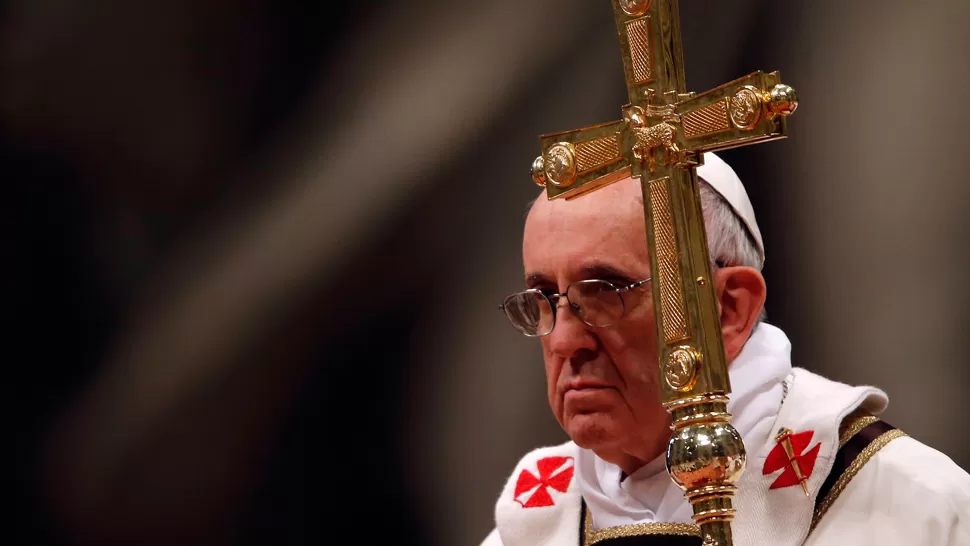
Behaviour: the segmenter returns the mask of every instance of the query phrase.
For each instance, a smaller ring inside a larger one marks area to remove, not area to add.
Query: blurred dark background
[[[538,193],[526,171],[538,151],[538,135],[616,119],[626,95],[609,2],[539,0],[462,3],[427,0],[340,3],[277,1],[10,0],[0,5],[0,177],[6,190],[2,202],[5,386],[4,489],[15,503],[0,542],[20,545],[300,545],[354,542],[371,537],[408,544],[477,544],[492,527],[492,505],[514,463],[527,449],[564,440],[546,406],[539,347],[511,330],[496,307],[506,293],[521,287],[520,240],[525,204]],[[891,394],[888,420],[970,468],[963,400],[970,381],[964,350],[970,315],[967,282],[970,192],[964,159],[970,115],[961,102],[970,88],[970,4],[960,1],[904,2],[681,0],[688,86],[699,92],[757,69],[778,70],[801,97],[788,140],[722,153],[745,180],[767,242],[768,319],[790,334],[795,364],[846,382],[879,385]]]

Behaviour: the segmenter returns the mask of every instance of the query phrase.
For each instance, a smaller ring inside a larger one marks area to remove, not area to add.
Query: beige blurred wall
[[[970,87],[970,65],[962,58],[970,48],[970,4],[963,2],[896,2],[815,3],[808,15],[805,55],[793,60],[805,76],[800,84],[806,95],[820,99],[817,105],[808,103],[798,124],[793,189],[803,210],[793,242],[801,252],[799,290],[792,303],[804,309],[813,335],[808,351],[819,371],[848,382],[877,384],[891,395],[887,418],[914,436],[946,452],[966,466],[970,461],[970,444],[965,440],[966,428],[959,420],[970,378],[965,351],[970,299],[967,277],[970,228],[967,212],[970,201],[966,157],[970,112],[960,105]]]

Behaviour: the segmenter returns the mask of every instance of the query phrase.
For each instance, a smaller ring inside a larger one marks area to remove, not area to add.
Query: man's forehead
[[[641,190],[638,181],[627,178],[583,196],[569,201],[562,199],[548,200],[543,193],[534,204],[526,224],[523,243],[523,256],[527,277],[534,274],[546,278],[562,278],[622,277],[649,266],[649,255],[647,249]]]
[[[616,216],[618,212],[626,212],[632,205],[641,210],[643,204],[641,186],[637,180],[630,178],[625,178],[578,198],[567,200],[563,198],[548,200],[544,189],[533,206],[532,213],[557,215],[562,214],[580,213],[589,214],[601,214],[605,217]]]

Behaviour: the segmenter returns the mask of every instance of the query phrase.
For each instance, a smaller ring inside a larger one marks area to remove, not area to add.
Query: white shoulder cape
[[[747,464],[734,502],[739,514],[731,526],[737,546],[760,546],[860,544],[901,545],[970,545],[970,476],[945,455],[894,430],[879,436],[838,475],[834,487],[829,479],[828,494],[818,499],[820,490],[836,464],[840,446],[840,423],[858,409],[878,416],[888,404],[885,394],[873,387],[854,387],[834,382],[796,367],[786,382],[787,394],[775,422],[775,430],[786,427],[795,432],[813,431],[809,449],[820,445],[817,461],[807,484],[811,496],[807,498],[800,487],[769,488],[781,472],[763,475],[765,460],[775,444],[772,438],[766,445],[747,445]],[[603,537],[643,530],[618,528],[594,531],[584,525],[583,500],[577,488],[572,465],[579,448],[570,442],[558,446],[538,448],[521,459],[507,482],[495,507],[496,528],[487,536],[481,546],[573,546],[600,541]],[[667,527],[682,534],[684,525],[671,525]],[[666,524],[650,524],[663,532]]]

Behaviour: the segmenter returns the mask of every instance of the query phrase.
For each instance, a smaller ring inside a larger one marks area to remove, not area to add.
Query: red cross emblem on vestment
[[[514,500],[526,508],[553,506],[555,504],[548,490],[550,488],[562,493],[566,492],[572,480],[574,473],[574,463],[572,457],[562,457],[558,456],[544,458],[537,461],[538,477],[527,469],[523,469],[518,476],[514,493]]]
[[[771,484],[770,489],[782,488],[797,485],[801,486],[806,495],[810,495],[805,483],[812,473],[821,447],[821,443],[816,444],[810,451],[806,451],[815,431],[809,430],[795,434],[790,429],[781,429],[776,437],[777,445],[768,453],[763,470],[763,474],[767,475],[784,468],[784,472]]]

